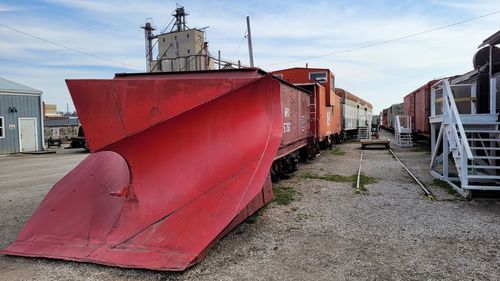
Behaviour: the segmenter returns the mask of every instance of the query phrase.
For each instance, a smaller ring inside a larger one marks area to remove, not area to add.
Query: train
[[[273,198],[272,183],[297,169],[299,163],[316,157],[320,149],[328,147],[341,140],[342,125],[342,98],[335,94],[334,77],[331,71],[323,69],[320,75],[308,75],[315,69],[304,69],[299,72],[307,74],[308,80],[292,79],[286,69],[281,72],[282,76],[255,68],[196,71],[116,74],[114,78],[98,80],[86,79],[68,80],[67,85],[76,107],[91,151],[90,155],[52,188],[35,213],[16,238],[2,253],[21,256],[55,258],[132,268],[181,271],[201,261],[214,243]],[[360,117],[356,124],[366,124],[366,116]],[[345,99],[351,102],[354,97],[346,95]],[[93,224],[81,224],[82,220]]]
[[[392,131],[394,131],[394,125],[395,127],[394,121],[394,117],[400,115],[404,114],[403,113],[404,104],[402,103],[397,103],[399,104],[394,104],[390,106],[390,107],[383,110],[382,115],[382,121],[381,126],[385,129]]]
[[[370,127],[373,108],[372,104],[361,98],[341,88],[335,87],[335,75],[329,68],[322,68],[295,67],[291,68],[278,70],[271,72],[277,77],[307,90],[316,89],[311,91],[321,93],[315,97],[311,95],[311,113],[312,127],[315,128],[315,140],[321,148],[330,147],[335,143],[339,143],[357,135],[359,127]],[[323,97],[323,87],[325,92]]]
[[[394,116],[398,115],[407,116],[411,122],[411,129],[415,138],[429,140],[431,137],[431,128],[429,120],[431,116],[431,93],[433,88],[442,80],[448,80],[452,89],[458,111],[462,114],[487,114],[492,113],[497,115],[500,111],[500,100],[499,96],[500,88],[500,48],[493,45],[500,36],[500,31],[484,41],[480,48],[473,56],[473,70],[463,74],[453,75],[427,81],[421,86],[404,96],[403,103],[393,105],[385,109],[380,113],[381,117],[381,127],[393,131],[394,129]],[[491,101],[491,97],[495,97],[495,101]],[[496,92],[490,96],[490,91]],[[439,112],[440,107],[436,108]]]
[[[359,132],[359,128],[369,128],[371,125],[372,117],[373,105],[365,100],[341,88],[335,88],[335,93],[341,98],[342,108],[341,106],[342,111],[341,115],[343,136],[344,139],[356,136]]]

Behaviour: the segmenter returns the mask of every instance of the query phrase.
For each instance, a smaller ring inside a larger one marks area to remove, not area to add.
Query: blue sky
[[[146,18],[153,18],[154,25],[160,29],[169,21],[177,3],[184,6],[188,12],[188,27],[208,27],[207,32],[210,52],[216,54],[219,49],[224,58],[248,63],[246,42],[237,50],[246,29],[245,15],[251,16],[255,64],[268,71],[290,67],[303,66],[331,68],[336,75],[336,84],[374,103],[376,112],[402,100],[405,95],[433,78],[463,73],[472,69],[472,58],[482,40],[500,29],[500,13],[446,29],[399,41],[346,53],[315,59],[303,59],[411,34],[500,10],[500,1],[482,1],[478,0],[460,1],[445,0],[413,1],[218,1],[126,1],[71,0],[19,1],[0,1],[0,24],[4,24],[57,43],[109,59],[104,60],[59,48],[0,26],[0,76],[44,91],[44,98],[47,103],[56,103],[59,110],[65,110],[67,103],[73,108],[64,80],[75,78],[112,78],[115,72],[136,72],[145,70],[144,37],[141,27]],[[283,63],[291,60],[301,60],[293,63]]]

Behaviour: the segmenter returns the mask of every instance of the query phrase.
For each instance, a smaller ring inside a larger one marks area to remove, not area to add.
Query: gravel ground
[[[204,261],[183,273],[156,272],[144,270],[130,270],[73,262],[0,256],[0,280],[7,280],[500,280],[500,199],[478,199],[466,201],[434,185],[428,171],[430,154],[421,148],[394,149],[398,156],[436,196],[434,201],[428,200],[387,150],[365,150],[362,168],[364,175],[377,178],[378,182],[365,186],[368,190],[358,195],[349,182],[335,182],[318,179],[305,179],[300,176],[307,171],[318,175],[335,174],[349,176],[356,174],[361,150],[356,142],[338,145],[345,155],[334,155],[325,150],[315,161],[303,165],[290,179],[281,181],[277,185],[293,187],[296,191],[294,199],[289,205],[278,205],[275,201],[260,211],[255,223],[243,223],[214,246]],[[12,240],[54,182],[84,158],[84,154],[73,153],[52,156],[23,157],[0,157],[0,247],[5,247]],[[24,167],[21,171],[10,166]],[[57,167],[49,168],[50,163]]]

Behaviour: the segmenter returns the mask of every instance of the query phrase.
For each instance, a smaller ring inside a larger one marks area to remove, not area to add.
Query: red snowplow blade
[[[262,78],[216,79],[178,79],[70,80],[67,83],[86,134],[92,153],[52,188],[14,242],[2,252],[11,255],[54,258],[97,263],[123,267],[163,270],[183,270],[200,260],[212,244],[245,216],[257,201],[266,201],[261,192],[268,179],[268,173],[278,148],[282,132],[282,121],[279,83],[269,75]]]

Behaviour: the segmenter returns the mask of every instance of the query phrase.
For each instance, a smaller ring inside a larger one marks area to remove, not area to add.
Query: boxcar
[[[388,108],[387,121],[387,128],[390,130],[394,130],[395,126],[395,116],[402,115],[404,114],[403,106],[404,104],[402,103],[398,103],[400,104],[396,104],[390,105],[392,106]]]
[[[411,117],[413,132],[426,137],[430,137],[430,127],[429,123],[430,109],[430,96],[431,88],[438,80],[433,80],[428,82],[419,88],[404,97],[404,115]]]
[[[383,109],[382,114],[381,113],[382,117],[381,126],[386,129],[388,128],[388,113],[389,109]]]

